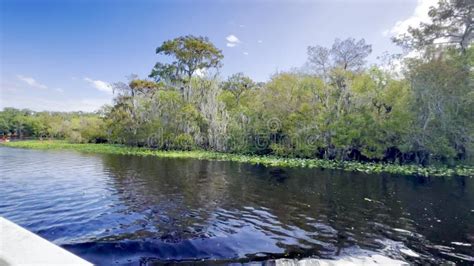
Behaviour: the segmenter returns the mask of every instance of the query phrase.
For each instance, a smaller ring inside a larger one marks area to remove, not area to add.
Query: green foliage
[[[412,84],[413,102],[411,107],[414,123],[409,142],[411,149],[426,154],[422,160],[433,158],[446,161],[472,156],[472,147],[474,124],[472,118],[474,107],[472,99],[474,91],[472,84],[472,62],[466,61],[464,56],[460,56],[456,51],[449,50],[444,53],[442,58],[433,58],[428,60],[414,59],[409,62],[408,69],[408,78]],[[472,47],[467,53],[472,54],[474,50]]]
[[[221,61],[223,57],[222,52],[214,46],[214,44],[206,37],[199,37],[188,35],[166,41],[156,49],[156,53],[172,57],[172,63],[157,63],[153,69],[150,75],[158,81],[168,81],[172,82],[181,81],[189,81],[195,72],[199,70],[213,68],[217,68],[221,65]]]
[[[13,138],[24,138],[55,139],[67,139],[72,142],[85,143],[101,141],[105,141],[107,137],[104,122],[97,114],[81,113],[42,112],[35,112],[28,110],[19,110],[12,108],[5,108],[0,114],[0,134],[6,136]]]
[[[72,142],[79,143],[92,143],[99,142],[105,140],[107,136],[106,136],[105,132],[104,123],[102,119],[96,116],[87,116],[81,117],[73,118],[70,123],[69,131],[66,135],[66,139]]]
[[[207,38],[187,36],[163,42],[156,53],[172,57],[172,63],[158,63],[152,71],[153,81],[132,77],[129,81],[114,84],[114,104],[103,108],[99,114],[60,113],[36,112],[6,108],[0,114],[0,133],[16,137],[57,138],[79,143],[105,142],[164,150],[206,150],[210,152],[182,153],[186,156],[214,159],[224,159],[269,165],[317,167],[363,171],[446,176],[471,172],[470,168],[420,167],[411,165],[439,164],[453,166],[472,162],[474,149],[474,92],[472,84],[473,77],[474,47],[460,49],[448,47],[425,51],[425,57],[406,61],[403,66],[404,76],[395,76],[379,67],[366,67],[365,62],[372,48],[362,40],[349,39],[336,41],[331,47],[313,46],[308,48],[308,64],[311,68],[306,72],[277,72],[267,83],[256,83],[242,73],[234,74],[224,81],[217,77],[194,75],[220,66],[222,54]],[[181,156],[181,154],[111,146],[100,146],[118,153],[127,152],[168,156]],[[92,146],[76,146],[81,149],[92,150]],[[72,147],[62,143],[51,147]],[[215,151],[235,154],[213,153]]]
[[[394,38],[395,42],[405,47],[412,49],[422,49],[438,43],[455,45],[461,48],[463,52],[471,46],[474,38],[474,26],[473,21],[474,3],[470,0],[439,0],[436,6],[432,6],[428,14],[431,21],[427,23],[423,22],[417,27],[410,27],[407,33]]]
[[[178,150],[191,150],[194,146],[194,141],[193,137],[189,134],[186,134],[185,133],[177,135],[173,142],[173,147]]]
[[[309,159],[286,158],[271,156],[240,155],[225,153],[198,150],[188,151],[166,151],[109,144],[73,144],[62,141],[23,141],[21,142],[13,142],[0,144],[11,147],[21,148],[44,149],[66,149],[84,152],[145,156],[155,156],[163,158],[190,158],[204,160],[231,161],[243,163],[260,164],[260,165],[278,167],[299,167],[316,168],[340,170],[371,173],[380,173],[384,172],[389,173],[407,175],[436,176],[463,176],[474,177],[474,168],[471,166],[459,166],[452,168],[448,168],[444,166],[438,166],[422,167],[414,165],[400,165],[377,163],[365,163],[331,160]]]
[[[134,79],[130,81],[129,86],[131,89],[137,92],[148,96],[151,97],[155,94],[157,90],[161,89],[165,86],[164,85],[163,83],[158,83],[153,81],[140,79]]]
[[[240,103],[241,97],[243,97],[243,94],[250,90],[254,89],[256,86],[255,82],[253,82],[253,80],[246,76],[242,73],[238,73],[229,77],[227,81],[222,84],[223,90],[230,92],[234,97],[235,99],[235,106],[238,106]],[[227,103],[227,106],[232,108],[232,104]]]

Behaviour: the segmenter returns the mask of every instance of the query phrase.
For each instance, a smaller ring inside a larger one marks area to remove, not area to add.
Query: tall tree
[[[336,39],[331,49],[331,53],[336,67],[339,67],[345,70],[356,71],[360,71],[365,64],[367,56],[372,52],[371,44],[366,44],[365,40],[361,39],[357,41],[353,38],[349,38],[344,40]]]
[[[206,37],[187,35],[166,41],[160,46],[156,48],[156,53],[159,55],[163,55],[171,57],[171,63],[167,63],[157,62],[149,76],[153,78],[157,81],[163,81],[178,84],[188,84],[190,81],[193,75],[200,71],[205,71],[212,68],[217,68],[221,67],[221,61],[223,57],[222,51],[215,47],[215,45]]]
[[[222,84],[224,90],[231,92],[234,96],[236,100],[236,104],[239,105],[242,94],[246,91],[252,89],[256,86],[254,81],[240,72],[232,75]]]
[[[420,49],[433,44],[442,44],[455,45],[461,48],[464,53],[470,44],[472,44],[474,37],[474,1],[470,0],[440,0],[437,6],[431,6],[428,14],[431,20],[429,23],[422,23],[417,27],[409,27],[407,33],[394,37],[393,40],[397,43],[407,48],[414,49]]]
[[[414,59],[410,61],[407,67],[407,78],[410,82],[414,100],[412,108],[415,122],[409,142],[412,146],[412,150],[417,151],[421,162],[429,160],[432,154],[441,159],[459,159],[471,156],[474,136],[472,116],[474,109],[473,99],[474,91],[472,84],[472,70],[465,65],[466,55],[472,63],[474,56],[474,47],[467,50],[465,55],[451,50],[442,57],[428,60]]]
[[[348,71],[358,71],[362,70],[366,62],[367,56],[372,52],[372,48],[370,44],[366,44],[365,40],[361,39],[357,41],[353,38],[348,38],[344,40],[336,39],[331,48],[324,47],[319,45],[313,46],[309,46],[307,50],[308,56],[308,64],[316,73],[326,77],[331,69],[338,68]]]

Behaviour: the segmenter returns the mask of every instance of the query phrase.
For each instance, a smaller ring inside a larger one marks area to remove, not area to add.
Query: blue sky
[[[412,23],[422,15],[420,11],[430,0],[414,0],[278,1],[263,0],[251,1],[192,1],[188,0],[166,1],[139,0],[135,1],[114,1],[110,0],[94,1],[81,0],[71,1],[22,1],[4,0],[0,2],[1,95],[0,108],[8,106],[38,110],[79,110],[92,111],[112,98],[108,83],[126,80],[127,75],[136,74],[145,78],[158,58],[154,53],[156,47],[166,40],[188,34],[208,36],[225,55],[221,75],[225,77],[236,72],[243,72],[258,81],[267,81],[272,73],[302,66],[306,59],[306,46],[316,44],[329,46],[335,38],[365,38],[367,42],[373,45],[372,62],[385,51],[394,52],[400,51],[390,42],[390,35],[408,23]]]

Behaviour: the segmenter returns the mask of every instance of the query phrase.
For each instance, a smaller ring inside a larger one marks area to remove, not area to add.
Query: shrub
[[[174,149],[183,150],[191,150],[194,146],[194,141],[191,135],[189,134],[183,133],[181,134],[180,134],[174,139],[173,146]]]

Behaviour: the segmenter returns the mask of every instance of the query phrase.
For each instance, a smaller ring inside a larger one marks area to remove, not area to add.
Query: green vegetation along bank
[[[84,152],[127,155],[148,156],[154,156],[162,158],[185,158],[205,160],[231,161],[243,163],[259,164],[264,166],[285,167],[303,167],[342,170],[370,173],[388,173],[408,175],[433,176],[461,176],[474,177],[474,167],[468,166],[457,166],[453,168],[449,168],[442,166],[421,167],[417,165],[401,165],[377,163],[364,163],[349,161],[341,161],[317,159],[303,159],[268,156],[242,155],[198,150],[188,151],[166,151],[120,145],[108,144],[80,144],[70,143],[63,141],[22,141],[3,143],[0,145],[9,147],[37,149],[57,149],[72,150]]]
[[[408,173],[431,171],[437,175],[447,175],[455,165],[474,165],[474,85],[474,36],[472,32],[472,6],[465,0],[439,1],[428,14],[433,22],[409,29],[407,34],[394,40],[407,51],[420,55],[414,57],[389,53],[375,64],[367,65],[373,47],[363,39],[348,38],[335,40],[331,46],[312,45],[307,48],[307,63],[290,71],[277,72],[264,82],[255,81],[243,73],[221,76],[224,54],[208,37],[188,35],[165,41],[156,48],[157,63],[150,70],[148,77],[130,76],[127,81],[109,84],[113,94],[113,103],[102,106],[96,113],[36,111],[5,108],[0,113],[0,137],[6,139],[60,139],[76,143],[106,143],[162,150],[206,150],[205,157],[231,158],[238,161],[264,161],[268,164],[321,166],[327,168],[341,168]],[[441,170],[425,170],[438,165],[447,165]],[[252,157],[244,157],[225,154],[246,154]],[[167,155],[187,153],[163,152]],[[392,163],[385,167],[375,163]]]

